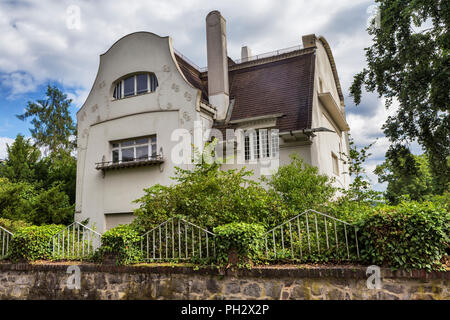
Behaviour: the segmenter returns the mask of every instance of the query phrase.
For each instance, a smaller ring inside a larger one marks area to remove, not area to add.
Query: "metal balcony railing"
[[[125,160],[113,161],[109,161],[99,162],[95,164],[97,170],[106,170],[123,168],[134,167],[153,165],[160,164],[164,162],[162,155],[152,155],[152,156],[136,158],[131,159],[124,161]]]

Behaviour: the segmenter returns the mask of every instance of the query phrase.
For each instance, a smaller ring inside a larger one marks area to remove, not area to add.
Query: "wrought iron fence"
[[[6,257],[13,234],[4,228],[0,226],[0,259]]]
[[[352,257],[359,257],[359,248],[357,231],[356,227],[346,222],[314,210],[307,210],[272,229],[265,233],[265,250],[267,259],[297,259],[302,261],[318,259],[339,260],[337,261],[348,260]]]
[[[94,253],[101,245],[101,234],[78,222],[75,222],[70,225],[52,237],[51,241],[52,249],[52,255],[53,259],[76,259],[88,257]]]
[[[144,255],[145,261],[160,261],[183,260],[188,260],[214,257],[216,252],[215,238],[215,234],[182,218],[175,217],[167,220],[144,234],[141,243],[141,249]]]

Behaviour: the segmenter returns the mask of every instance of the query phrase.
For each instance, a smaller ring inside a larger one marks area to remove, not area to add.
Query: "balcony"
[[[139,158],[131,159],[127,161],[120,161],[112,162],[114,161],[100,162],[95,164],[97,170],[102,170],[103,172],[111,170],[126,168],[133,168],[138,167],[158,165],[164,162],[163,156],[159,155],[154,155],[149,157],[143,158]]]

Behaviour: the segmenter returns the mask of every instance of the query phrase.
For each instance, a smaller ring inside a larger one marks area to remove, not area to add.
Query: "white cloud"
[[[5,2],[0,3],[0,42],[8,45],[0,46],[0,71],[8,73],[26,72],[37,84],[52,80],[60,81],[64,85],[89,89],[94,79],[98,64],[98,56],[109,48],[117,40],[126,34],[140,30],[145,30],[173,37],[175,46],[203,67],[206,61],[205,17],[208,12],[215,9],[220,10],[227,20],[227,26],[229,54],[235,58],[239,58],[241,45],[248,44],[256,54],[300,44],[302,35],[316,32],[342,10],[368,1],[342,0],[338,2],[331,0],[326,0],[318,2],[291,0],[284,2],[282,6],[276,1],[263,0],[239,1],[202,1],[198,0],[178,1],[153,1],[131,0],[120,2],[102,0],[98,1],[63,1],[41,0],[39,1]],[[71,29],[67,27],[68,14],[67,9],[71,5],[80,6],[80,29]],[[19,91],[33,90],[33,86],[22,86]],[[362,44],[355,42],[353,48]]]
[[[313,33],[324,35],[330,43],[336,62],[345,97],[354,75],[365,66],[364,48],[370,46],[370,38],[366,33],[367,8],[375,2],[371,0],[324,0],[320,1],[288,0],[283,2],[268,0],[232,0],[226,1],[186,0],[182,1],[174,0],[165,1],[155,0],[99,1],[47,0],[34,1],[26,0],[18,2],[6,1],[0,2],[0,43],[9,45],[0,45],[0,69],[2,86],[9,88],[11,94],[22,94],[35,90],[36,86],[51,81],[57,81],[69,89],[68,96],[78,108],[82,105],[90,90],[96,75],[100,54],[104,53],[113,43],[126,34],[140,30],[150,31],[162,36],[171,35],[175,47],[201,67],[206,65],[205,17],[210,10],[220,10],[227,21],[228,53],[233,58],[239,58],[241,45],[247,45],[257,54],[301,44],[301,35]],[[375,99],[369,116],[366,109],[347,108],[347,116],[352,135],[358,145],[367,145],[383,135],[380,129],[388,114],[381,102]],[[381,162],[388,145],[387,138],[380,138],[373,150],[373,154],[367,167],[373,168],[376,161]],[[67,28],[68,15],[67,8],[72,5],[80,7],[80,28]],[[346,103],[350,104],[348,97]]]
[[[10,97],[13,97],[19,94],[30,92],[36,90],[37,84],[31,75],[21,72],[13,72],[8,74],[2,75],[0,78],[0,82],[2,86],[8,88],[10,91]]]
[[[6,159],[7,153],[7,145],[11,146],[15,139],[13,139],[6,137],[0,137],[0,160],[5,159]]]
[[[373,173],[377,165],[379,165],[381,161],[377,160],[370,160],[365,163],[365,170],[370,182],[375,190],[381,191],[386,189],[387,185],[387,183],[379,183],[378,180],[378,176]]]
[[[394,102],[389,109],[385,109],[385,103],[383,100],[379,100],[376,105],[371,106],[375,111],[374,113],[366,114],[354,112],[347,114],[347,120],[351,129],[351,134],[357,145],[364,146],[374,142],[376,138],[379,138],[383,136],[381,128],[389,116],[394,116],[398,109],[398,103]],[[385,146],[387,142],[387,138],[383,138],[381,145]],[[359,107],[352,107],[353,110],[357,111]]]
[[[7,158],[7,146],[11,146],[15,141],[16,140],[8,137],[0,137],[0,160],[3,160]],[[49,151],[47,147],[41,146],[39,149],[41,153],[41,157],[46,157],[49,153]],[[32,144],[36,143],[34,139],[30,137],[24,137],[25,139],[29,139],[30,143]],[[74,139],[73,135],[72,137],[71,135],[70,139]]]

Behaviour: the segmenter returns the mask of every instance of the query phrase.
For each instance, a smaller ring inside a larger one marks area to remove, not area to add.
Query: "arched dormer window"
[[[158,81],[154,73],[146,72],[148,73],[141,73],[126,77],[115,82],[113,94],[113,99],[120,99],[126,97],[142,94],[150,92],[154,92],[158,86]]]

